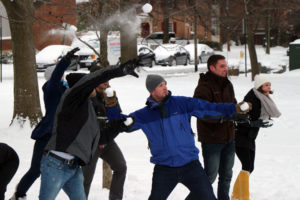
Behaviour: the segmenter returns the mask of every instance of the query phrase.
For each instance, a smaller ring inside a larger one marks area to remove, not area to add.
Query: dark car
[[[156,63],[160,65],[166,66],[181,65],[186,65],[189,63],[190,57],[189,53],[183,46],[176,44],[165,44],[158,46],[154,51],[154,52],[156,56]]]
[[[148,46],[142,45],[138,45],[137,48],[138,53],[137,51],[138,56],[141,58],[141,64],[145,65],[143,66],[153,67],[155,64],[155,54],[152,49],[151,50]]]

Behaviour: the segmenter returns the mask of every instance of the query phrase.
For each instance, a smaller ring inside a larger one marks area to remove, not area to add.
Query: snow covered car
[[[157,48],[159,45],[163,43],[163,32],[154,32],[152,33],[145,38],[142,39],[141,42],[142,45],[146,45],[153,49]],[[174,32],[169,32],[169,39],[172,38],[176,38],[176,36]]]
[[[207,45],[205,44],[197,44],[197,47],[198,63],[206,63],[209,57],[214,54],[214,50]],[[189,44],[183,47],[189,52],[190,56],[190,63],[194,63],[194,47],[195,49],[194,44]]]
[[[144,66],[153,67],[155,64],[155,54],[152,49],[151,50],[148,46],[142,45],[138,45],[137,48],[137,55],[142,58],[141,62]]]
[[[98,57],[94,51],[78,39],[74,39],[71,45],[72,48],[79,47],[80,49],[79,51],[74,54],[78,56],[77,68],[86,68],[90,69],[90,68],[95,61],[96,63],[96,60]],[[81,39],[85,42],[86,42],[98,52],[99,52],[100,47],[99,44],[99,40],[94,37],[91,37],[89,35],[81,37]]]
[[[70,51],[72,49],[70,46],[64,45],[49,45],[36,54],[36,58],[37,70],[39,72],[45,71],[46,68],[50,66],[56,65],[56,64],[60,58],[66,54],[66,52]]]
[[[165,66],[182,65],[186,65],[189,63],[190,57],[189,53],[183,46],[176,44],[163,44],[159,46],[154,50],[154,52],[156,57],[155,60],[156,64]]]

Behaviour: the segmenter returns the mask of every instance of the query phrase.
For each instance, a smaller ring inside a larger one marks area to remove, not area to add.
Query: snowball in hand
[[[152,7],[151,4],[147,3],[142,7],[143,12],[145,13],[149,13],[152,11]]]
[[[105,92],[108,98],[109,97],[113,97],[114,95],[114,90],[111,88],[107,88],[105,91]]]
[[[248,110],[249,108],[249,107],[248,103],[244,102],[240,107],[241,110],[244,111]]]
[[[125,125],[128,126],[132,124],[133,122],[133,121],[132,117],[128,117],[124,122]]]

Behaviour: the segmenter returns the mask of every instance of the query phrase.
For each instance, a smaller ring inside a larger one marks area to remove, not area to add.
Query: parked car
[[[79,40],[78,39],[74,39],[71,45],[72,48],[79,47],[80,49],[79,51],[74,54],[78,56],[78,59],[77,66],[75,66],[77,69],[82,68],[86,68],[90,69],[90,68],[94,62],[95,62],[98,57],[94,51],[85,44]],[[81,37],[81,41],[82,40],[87,43],[92,47],[93,47],[98,53],[100,48],[99,45],[99,40],[94,37],[94,36],[91,37],[89,35]]]
[[[214,50],[207,45],[205,44],[197,44],[197,51],[198,59],[198,63],[206,63],[209,57],[214,54]],[[189,52],[190,56],[190,63],[194,63],[194,47],[195,49],[194,44],[189,44],[183,47]]]
[[[157,47],[161,44],[163,43],[163,32],[154,32],[152,33],[145,38],[142,39],[141,43],[142,45],[146,45],[150,47],[151,49],[155,49]],[[169,32],[169,39],[173,40],[175,39],[176,41],[176,36],[174,32]]]
[[[189,53],[183,46],[176,44],[163,44],[159,46],[154,50],[154,51],[156,58],[156,64],[157,64],[165,66],[182,65],[186,65],[189,63],[190,57]]]
[[[142,62],[141,62],[144,66],[153,67],[155,64],[155,54],[152,49],[151,50],[148,46],[142,45],[138,45],[137,48],[137,52],[138,56],[142,58]]]
[[[36,54],[37,71],[40,72],[45,71],[46,68],[50,66],[56,65],[56,64],[60,58],[66,54],[70,49],[71,51],[71,47],[66,45],[49,45]]]

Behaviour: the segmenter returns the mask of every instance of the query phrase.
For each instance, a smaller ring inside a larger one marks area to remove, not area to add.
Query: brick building
[[[35,20],[33,24],[34,34],[34,42],[36,50],[40,50],[46,46],[52,44],[71,44],[71,39],[70,35],[66,29],[68,24],[75,25],[76,27],[76,15],[72,7],[75,8],[76,4],[76,0],[55,0],[51,2],[55,2],[60,4],[58,5],[45,4],[36,10],[35,15]],[[11,42],[10,31],[6,13],[4,7],[0,1],[0,10],[2,18],[1,17],[2,27],[2,45],[3,51],[7,50],[11,50],[12,47]],[[61,6],[66,5],[68,6]]]
[[[170,5],[170,9],[169,14],[170,14],[169,21],[169,32],[175,32],[177,38],[182,39],[192,39],[194,34],[194,23],[193,10],[192,8],[188,8],[186,4],[177,4],[175,5]],[[157,3],[154,1],[150,1],[150,3],[153,7],[151,14],[147,17],[142,17],[141,32],[141,37],[147,37],[150,33],[155,32],[162,32],[163,28],[163,14],[162,7],[161,3]],[[197,36],[199,40],[219,41],[219,26],[216,20],[218,16],[210,15],[205,17],[201,22],[198,17],[197,26]],[[207,10],[211,9],[210,5],[201,5],[201,9],[200,7],[199,10]]]

